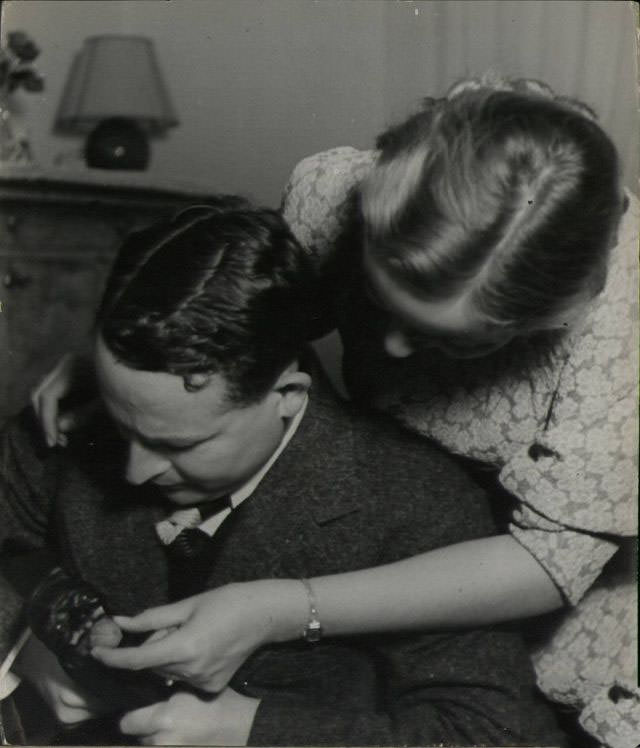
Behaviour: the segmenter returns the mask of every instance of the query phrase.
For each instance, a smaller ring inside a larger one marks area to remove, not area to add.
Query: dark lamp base
[[[150,150],[147,136],[140,126],[133,120],[122,118],[111,118],[100,122],[88,136],[85,148],[85,157],[87,165],[92,168],[110,169],[145,170],[149,164]]]

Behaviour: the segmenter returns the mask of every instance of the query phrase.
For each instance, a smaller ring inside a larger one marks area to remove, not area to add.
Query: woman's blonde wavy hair
[[[604,284],[608,252],[622,208],[619,162],[615,147],[596,121],[595,113],[582,102],[555,95],[550,86],[535,80],[507,80],[493,74],[456,83],[442,99],[425,99],[422,110],[378,138],[379,157],[375,166],[359,190],[367,254],[398,283],[418,298],[433,299],[469,294],[473,309],[491,324],[511,326],[517,335],[559,326],[577,303],[598,293]]]

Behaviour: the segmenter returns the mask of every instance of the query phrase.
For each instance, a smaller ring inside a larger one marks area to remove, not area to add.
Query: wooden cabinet
[[[135,187],[124,183],[105,185],[37,178],[0,178],[0,423],[28,402],[30,390],[63,353],[82,346],[88,338],[96,309],[109,268],[121,241],[127,233],[189,204],[207,202],[214,198],[197,191]]]

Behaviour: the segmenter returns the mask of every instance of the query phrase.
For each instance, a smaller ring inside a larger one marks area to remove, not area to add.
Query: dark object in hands
[[[109,668],[91,656],[91,648],[99,644],[103,646],[133,646],[140,643],[140,638],[122,631],[109,616],[98,593],[89,585],[70,577],[62,570],[57,567],[37,586],[27,606],[27,617],[32,631],[58,658],[61,665],[70,677],[80,686],[113,707],[113,712],[132,710],[167,699],[175,689],[166,685],[164,680],[150,671],[132,671]]]

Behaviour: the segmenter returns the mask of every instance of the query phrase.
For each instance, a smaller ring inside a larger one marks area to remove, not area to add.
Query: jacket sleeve
[[[0,435],[0,649],[0,662],[4,660],[19,635],[20,617],[22,606],[21,596],[15,589],[21,585],[9,582],[15,576],[18,583],[26,566],[38,566],[30,560],[46,547],[46,538],[53,492],[46,464],[45,447],[40,445],[36,426],[32,423],[31,414],[27,410],[5,427]]]
[[[289,696],[265,696],[258,709],[250,738],[252,744],[299,745],[303,744],[378,745],[458,745],[481,744],[498,746],[523,744],[563,745],[550,709],[536,695],[533,670],[518,633],[498,627],[472,630],[430,633],[417,632],[380,636],[353,637],[353,647],[367,654],[375,668],[373,705],[359,710],[348,692],[341,702],[338,683],[331,705],[303,702],[298,694]],[[426,441],[408,438],[398,447],[387,445],[386,456],[372,454],[366,462],[372,493],[372,511],[361,520],[372,534],[380,530],[378,564],[495,532],[485,496],[451,459],[434,450]],[[380,480],[376,479],[376,460],[380,467]]]
[[[250,745],[476,745],[509,746],[525,744],[564,745],[548,707],[540,702],[533,691],[529,665],[517,646],[502,632],[475,631],[463,634],[432,637],[428,644],[418,636],[397,637],[387,645],[379,644],[371,654],[377,657],[382,688],[377,709],[359,709],[305,702],[294,696],[268,696],[260,702],[250,737]]]

